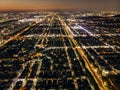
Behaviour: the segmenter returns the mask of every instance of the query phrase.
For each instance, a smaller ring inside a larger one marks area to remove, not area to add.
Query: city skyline
[[[75,1],[71,0],[33,0],[35,1],[31,0],[1,0],[0,3],[0,10],[34,10],[49,9],[72,9],[87,10],[119,10],[118,3],[118,1],[116,0],[112,1],[114,0],[109,0],[103,1],[105,0],[100,1],[96,0],[73,0]]]

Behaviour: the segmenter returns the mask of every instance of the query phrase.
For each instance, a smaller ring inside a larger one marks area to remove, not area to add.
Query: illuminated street
[[[117,82],[120,82],[120,40],[120,17],[116,14],[110,17],[106,16],[100,12],[99,13],[91,12],[93,13],[72,12],[66,11],[66,13],[62,12],[55,11],[53,12],[28,12],[22,13],[24,15],[24,19],[19,12],[15,19],[15,20],[0,23],[1,35],[0,40],[1,38],[0,47],[0,90],[120,90],[120,84]],[[12,27],[14,30],[10,32],[5,32],[5,30],[9,31]],[[12,14],[8,14],[8,16],[12,16]],[[14,27],[19,26],[20,27]]]

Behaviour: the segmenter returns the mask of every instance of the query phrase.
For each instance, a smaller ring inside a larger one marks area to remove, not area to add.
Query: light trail
[[[77,25],[77,28],[78,26],[80,30],[81,29],[88,33],[90,36],[93,36],[93,33],[92,33],[86,29],[82,26],[81,25]]]

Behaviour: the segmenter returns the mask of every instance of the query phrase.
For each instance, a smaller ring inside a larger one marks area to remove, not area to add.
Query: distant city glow
[[[119,9],[118,6],[119,6],[118,4],[118,0],[108,0],[110,1],[106,0],[107,1],[103,0],[98,0],[100,1],[96,0],[0,0],[0,10],[24,10],[28,9],[26,10],[31,9],[31,10],[36,9],[81,9],[79,10],[86,9],[92,10],[99,9],[103,9],[110,10]]]

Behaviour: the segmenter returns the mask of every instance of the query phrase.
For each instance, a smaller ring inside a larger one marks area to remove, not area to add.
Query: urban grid
[[[68,10],[52,10],[46,11],[42,10],[40,11],[32,11],[10,12],[1,12],[0,15],[0,90],[120,90],[120,12],[116,11],[106,12],[108,11],[90,11]]]

